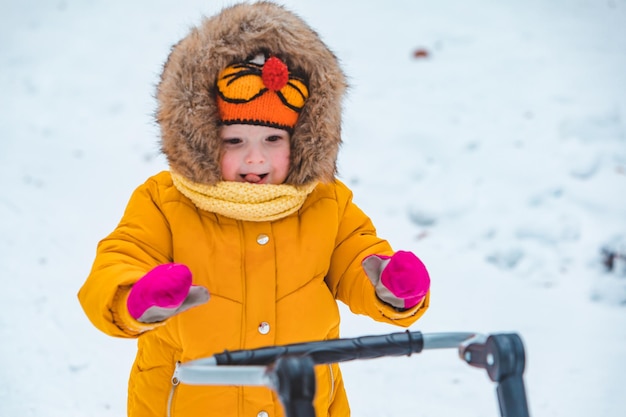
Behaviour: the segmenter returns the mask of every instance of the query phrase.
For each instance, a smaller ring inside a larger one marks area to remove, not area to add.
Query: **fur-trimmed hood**
[[[250,58],[260,51],[279,56],[291,68],[297,68],[307,76],[310,94],[292,134],[291,147],[291,168],[285,183],[298,186],[316,181],[331,182],[336,174],[336,161],[341,139],[342,99],[347,86],[345,77],[335,56],[322,41],[317,33],[297,15],[274,3],[262,1],[253,4],[243,3],[223,9],[219,14],[205,19],[173,48],[164,66],[157,92],[158,107],[156,115],[161,131],[161,147],[172,169],[194,182],[214,184],[221,180],[220,163],[219,117],[216,101],[216,82],[218,73],[228,65]]]

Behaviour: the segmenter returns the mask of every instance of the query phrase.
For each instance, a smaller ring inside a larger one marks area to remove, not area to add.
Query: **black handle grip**
[[[287,355],[305,355],[310,357],[315,364],[324,364],[342,362],[358,359],[367,359],[388,356],[409,356],[413,353],[419,353],[423,348],[424,342],[422,332],[405,332],[376,336],[366,336],[354,338],[347,338],[267,347],[249,350],[228,351],[212,356],[216,361],[217,365],[268,365],[273,363],[280,357]]]

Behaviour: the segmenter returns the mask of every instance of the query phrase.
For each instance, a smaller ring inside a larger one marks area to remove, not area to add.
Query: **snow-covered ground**
[[[518,332],[525,342],[527,357],[525,381],[532,416],[626,416],[626,260],[618,260],[612,272],[603,267],[600,248],[607,243],[626,254],[626,0],[423,0],[373,1],[287,0],[282,2],[308,20],[340,58],[353,86],[345,106],[344,143],[339,160],[341,178],[353,188],[356,200],[397,249],[414,250],[432,272],[432,307],[412,329],[425,332],[474,331],[485,333]],[[127,377],[135,350],[135,341],[107,337],[90,326],[75,297],[91,266],[97,242],[117,224],[131,191],[150,175],[167,167],[158,150],[158,130],[152,120],[154,87],[170,46],[186,34],[190,26],[231,2],[191,0],[103,0],[0,1],[0,304],[0,416],[124,416]],[[494,387],[485,372],[465,365],[454,350],[440,350],[414,356],[345,363],[343,367],[354,416],[498,416]],[[343,336],[389,333],[398,330],[343,311]],[[419,47],[429,52],[427,57],[414,57]]]

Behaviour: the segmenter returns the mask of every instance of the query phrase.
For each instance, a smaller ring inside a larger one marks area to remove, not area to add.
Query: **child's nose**
[[[265,160],[265,156],[261,146],[251,145],[246,155],[246,163],[249,164],[256,164],[263,163]]]

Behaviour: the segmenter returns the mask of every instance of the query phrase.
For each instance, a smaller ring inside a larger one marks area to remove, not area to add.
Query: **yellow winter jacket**
[[[252,387],[171,385],[175,364],[205,357],[227,350],[245,349],[271,345],[339,338],[339,313],[336,300],[344,301],[354,313],[367,315],[379,321],[408,326],[420,317],[428,306],[428,297],[411,311],[399,312],[378,300],[373,287],[361,267],[361,261],[369,254],[393,254],[389,244],[377,236],[371,221],[351,200],[351,191],[342,183],[319,184],[296,213],[272,222],[243,222],[199,209],[174,186],[169,172],[163,172],[150,178],[134,192],[118,227],[99,243],[92,270],[79,293],[79,300],[88,317],[97,328],[112,336],[138,339],[138,351],[130,376],[128,395],[128,415],[135,417],[159,416],[186,417],[227,416],[255,416],[264,411],[271,417],[284,415],[278,396],[266,387]],[[179,314],[161,323],[145,324],[135,321],[126,310],[126,298],[132,285],[153,267],[170,262],[185,263],[193,273],[193,284],[207,287],[211,297],[207,303]],[[349,416],[349,408],[339,368],[334,364],[316,366],[317,388],[314,404],[317,416]]]

